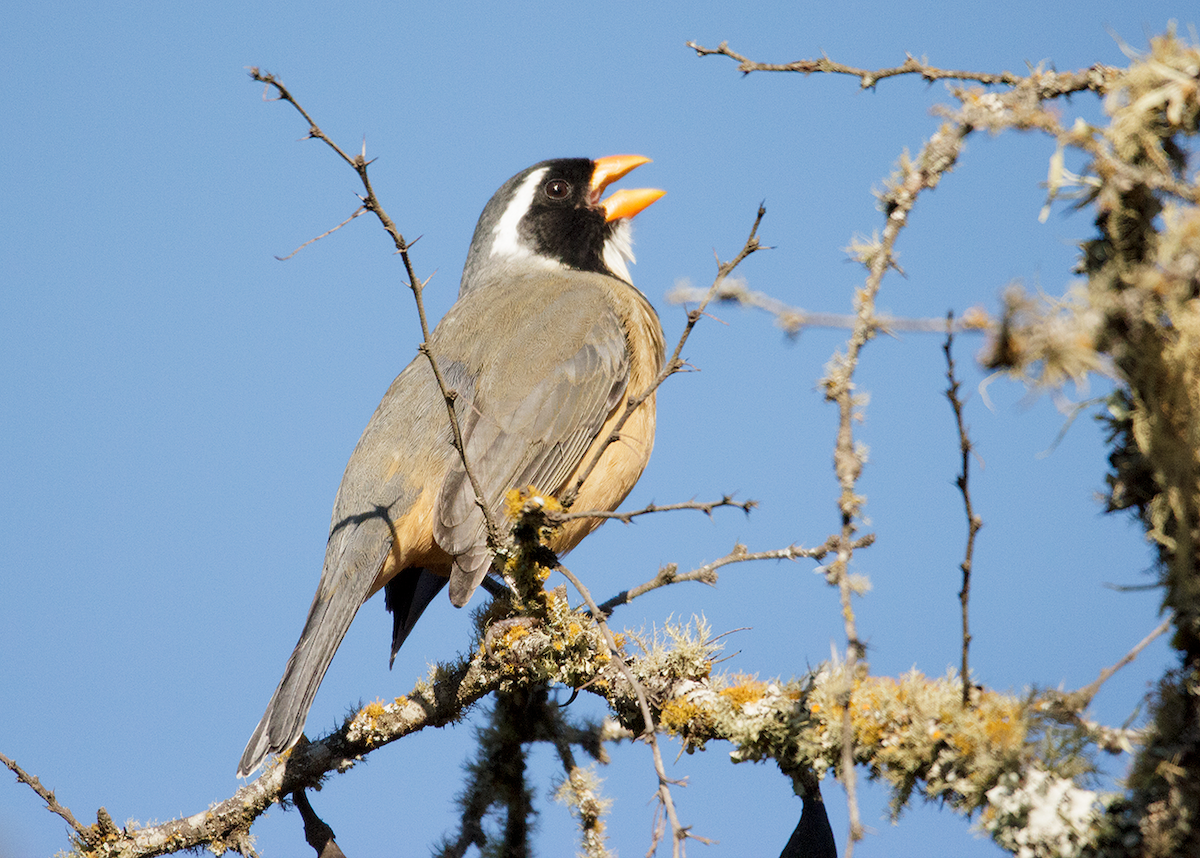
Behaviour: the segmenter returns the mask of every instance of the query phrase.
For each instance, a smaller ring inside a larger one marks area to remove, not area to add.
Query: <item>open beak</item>
[[[622,189],[616,191],[598,204],[604,210],[606,222],[625,218],[631,218],[665,195],[665,191],[657,189]],[[590,189],[593,200],[598,199],[608,185],[623,177],[637,167],[650,162],[651,159],[638,155],[619,155],[600,158],[595,160]]]

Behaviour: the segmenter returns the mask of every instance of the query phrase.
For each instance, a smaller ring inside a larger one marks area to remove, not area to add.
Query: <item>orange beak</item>
[[[606,222],[625,218],[631,218],[665,195],[665,191],[656,189],[620,189],[598,204],[604,209]],[[627,174],[637,167],[650,162],[651,159],[638,155],[620,155],[604,157],[595,160],[593,174],[590,187],[593,199],[597,199],[609,185]]]

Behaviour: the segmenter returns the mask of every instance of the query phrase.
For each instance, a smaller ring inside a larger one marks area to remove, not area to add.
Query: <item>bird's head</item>
[[[475,231],[464,272],[460,295],[488,281],[490,275],[511,267],[578,270],[605,274],[632,283],[626,261],[632,261],[630,219],[666,193],[655,189],[617,190],[605,199],[601,198],[607,186],[651,159],[642,156],[622,155],[595,159],[575,158],[546,160],[515,175],[499,189],[485,207]]]

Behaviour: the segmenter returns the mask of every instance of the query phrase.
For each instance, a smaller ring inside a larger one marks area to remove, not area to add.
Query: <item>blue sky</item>
[[[908,51],[942,67],[1018,71],[1045,59],[1060,69],[1125,61],[1117,37],[1135,48],[1188,11],[1185,3],[1018,2],[945,12],[892,3],[478,4],[46,4],[9,9],[0,38],[3,197],[0,201],[0,530],[5,548],[0,606],[0,751],[15,758],[88,823],[102,804],[118,822],[190,815],[236,789],[235,765],[293,647],[318,578],[332,500],[347,456],[389,381],[411,358],[420,333],[399,262],[380,227],[365,217],[285,262],[275,260],[352,213],[357,181],[282,103],[264,103],[245,66],[278,73],[329,134],[351,150],[365,139],[376,192],[408,238],[435,319],[451,304],[475,220],[491,193],[510,175],[545,157],[636,152],[655,159],[630,178],[669,194],[637,219],[635,281],[657,306],[673,343],[685,316],[662,297],[680,279],[704,286],[744,239],[759,201],[766,200],[762,252],[740,270],[751,287],[812,310],[845,312],[863,273],[841,249],[883,225],[872,196],[903,149],[916,150],[937,125],[929,107],[948,98],[943,87],[900,78],[863,93],[853,78],[741,75],[726,58],[697,58],[684,41],[729,45],[764,62],[828,55],[863,68],[899,64]],[[1107,588],[1146,582],[1151,558],[1137,527],[1100,512],[1106,452],[1098,425],[1081,418],[1055,447],[1063,414],[1004,379],[990,385],[991,410],[978,394],[977,339],[960,338],[957,353],[980,460],[971,488],[981,517],[972,606],[976,679],[998,689],[1086,684],[1158,624],[1158,594]],[[700,371],[671,379],[660,395],[658,447],[628,506],[736,494],[761,502],[755,513],[677,514],[603,527],[567,559],[600,598],[648,579],[668,561],[689,569],[744,543],[754,550],[820,543],[837,525],[831,454],[835,415],[815,387],[843,332],[812,332],[789,342],[763,314],[721,306],[697,328],[683,355]],[[858,605],[873,671],[941,673],[959,660],[958,567],[965,535],[939,337],[903,336],[870,343],[858,379],[871,398],[859,436],[872,450],[861,484],[877,544],[856,560],[875,588]],[[900,316],[938,316],[995,300],[1009,281],[1061,294],[1089,219],[1059,211],[1038,223],[1050,142],[1037,136],[973,137],[957,170],[920,201],[898,248],[906,276],[886,279],[879,305]],[[808,562],[728,567],[716,589],[684,585],[651,593],[614,619],[630,629],[703,613],[716,632],[750,627],[728,638],[729,669],[792,677],[844,644],[836,597]],[[467,725],[411,737],[333,781],[313,800],[349,855],[422,855],[452,825],[460,768],[472,752]],[[777,854],[798,818],[800,804],[774,766],[731,765],[722,747],[673,763],[681,819],[718,843],[693,855]],[[364,607],[326,678],[308,721],[310,735],[333,726],[353,702],[405,693],[427,666],[468,646],[469,617],[440,599],[387,671],[390,619],[379,602]],[[887,794],[866,785],[862,855],[999,855],[950,812],[917,805],[894,828],[883,816]],[[624,746],[601,773],[614,800],[610,843],[625,856],[646,851],[654,780],[647,749]],[[0,780],[0,856],[48,855],[67,846],[65,827],[23,786]],[[1096,698],[1096,717],[1120,724],[1171,657],[1160,640]],[[549,801],[551,758],[540,755],[540,844],[546,856],[575,849],[566,810]],[[254,828],[263,855],[304,854],[299,817],[276,810]],[[841,787],[824,782],[840,845],[846,820]],[[1095,100],[1081,95],[1061,109],[1095,118]]]

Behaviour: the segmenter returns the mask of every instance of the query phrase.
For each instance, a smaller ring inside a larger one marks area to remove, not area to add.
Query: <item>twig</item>
[[[249,71],[253,79],[275,89],[279,99],[290,103],[309,124],[309,137],[323,141],[357,172],[366,193],[360,199],[364,209],[374,213],[390,236],[403,262],[418,313],[422,336],[418,351],[427,357],[445,404],[452,433],[452,442],[461,459],[466,474],[475,494],[475,500],[484,517],[489,545],[493,550],[501,545],[500,532],[487,505],[481,486],[467,458],[464,439],[454,406],[458,394],[448,386],[437,362],[429,347],[430,331],[423,301],[423,290],[426,283],[416,277],[409,254],[412,243],[406,241],[377,198],[368,176],[369,161],[365,158],[365,139],[361,154],[351,157],[323,132],[308,113],[295,99],[287,88],[273,75],[253,66]]]
[[[54,792],[43,786],[38,778],[25,772],[16,762],[5,755],[0,753],[0,761],[16,775],[18,781],[27,784],[45,803],[49,811],[56,814],[66,821],[75,833],[86,842],[91,842],[94,837],[94,832],[77,821],[69,809],[60,804],[56,799]]]
[[[1017,86],[1035,84],[1041,98],[1050,98],[1087,90],[1104,93],[1108,82],[1119,72],[1115,68],[1098,64],[1077,72],[1063,73],[1034,69],[1028,77],[1008,72],[988,73],[960,70],[948,70],[934,67],[907,54],[905,62],[896,67],[871,70],[863,69],[836,62],[826,57],[783,63],[763,63],[752,60],[730,49],[724,40],[716,49],[706,48],[693,41],[687,41],[687,46],[696,52],[698,56],[723,55],[737,61],[739,71],[747,75],[754,71],[841,74],[859,78],[861,87],[865,89],[874,88],[880,80],[901,75],[918,75],[929,83],[939,80],[962,80],[991,85]]]
[[[1086,708],[1105,682],[1121,669],[1133,661],[1146,646],[1169,630],[1172,622],[1172,618],[1167,618],[1115,664],[1101,671],[1096,680],[1070,695],[1073,700],[1079,704],[1079,709]]]
[[[556,522],[565,522],[573,519],[588,518],[615,519],[627,524],[631,523],[633,518],[653,513],[683,510],[695,510],[703,512],[711,517],[713,510],[722,507],[731,507],[740,509],[747,514],[758,505],[757,501],[751,500],[741,502],[733,500],[732,496],[726,494],[721,500],[709,502],[693,501],[662,505],[651,503],[640,509],[626,512],[597,510],[574,511],[559,513],[548,513],[547,518]]]
[[[969,650],[971,639],[969,624],[969,601],[975,539],[984,522],[974,513],[969,487],[969,467],[972,447],[963,418],[963,403],[959,396],[960,384],[955,375],[955,364],[952,354],[954,331],[953,313],[948,313],[946,320],[946,338],[943,348],[947,365],[946,375],[948,383],[946,395],[953,409],[959,441],[961,460],[961,471],[955,482],[963,498],[968,527],[967,539],[964,557],[960,565],[962,576],[962,585],[959,595],[961,606],[962,630],[961,673],[962,687],[962,705],[967,706],[970,702],[971,682],[969,668]]]
[[[567,568],[559,564],[556,568],[569,580],[583,598],[602,633],[611,654],[611,658],[634,691],[643,719],[643,729],[642,738],[650,745],[659,785],[656,793],[671,825],[673,836],[672,858],[681,858],[686,853],[684,842],[690,835],[689,830],[680,824],[670,792],[670,781],[667,777],[657,737],[657,729],[651,713],[645,690],[625,661],[613,634],[603,619],[604,615],[585,585]]]
[[[737,255],[728,262],[718,264],[718,272],[706,298],[699,307],[689,312],[684,330],[671,356],[663,365],[657,375],[647,388],[639,394],[628,399],[625,410],[614,426],[609,436],[577,478],[575,482],[560,498],[560,503],[569,508],[577,496],[582,485],[595,468],[609,445],[618,441],[621,429],[632,415],[657,389],[668,377],[683,369],[684,364],[680,356],[693,328],[702,316],[709,302],[718,291],[723,281],[746,257],[763,248],[757,237],[757,231],[766,212],[765,207],[760,204],[748,238]]]
[[[732,551],[723,557],[683,574],[679,574],[677,565],[672,563],[661,568],[655,578],[638,586],[621,592],[600,605],[601,616],[608,617],[616,607],[629,603],[648,592],[670,584],[693,581],[714,585],[717,581],[716,569],[735,563],[763,560],[793,560],[805,557],[821,559],[832,549],[832,543],[827,541],[824,545],[809,549],[794,545],[786,548],[749,553],[744,545],[736,545]]]
[[[275,258],[281,261],[289,260],[305,247],[333,233],[367,211],[366,206],[360,206],[345,220],[336,226],[317,236],[303,243],[293,251],[285,256],[276,256]]]
[[[787,304],[763,292],[749,289],[744,281],[738,278],[729,278],[723,284],[714,300],[762,310],[775,317],[777,325],[789,336],[797,336],[805,330],[813,328],[852,329],[857,322],[858,315],[810,311]],[[915,318],[897,317],[882,313],[874,315],[874,323],[880,332],[944,333],[947,321],[943,318]],[[995,324],[983,308],[972,308],[955,322],[955,331],[986,333],[994,329]],[[677,285],[666,296],[668,302],[678,304],[702,300],[709,290],[685,285]]]

